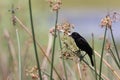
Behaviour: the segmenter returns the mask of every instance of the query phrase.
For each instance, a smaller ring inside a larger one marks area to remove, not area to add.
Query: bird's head
[[[74,32],[69,35],[74,39],[76,39],[80,37],[80,34],[76,32]]]

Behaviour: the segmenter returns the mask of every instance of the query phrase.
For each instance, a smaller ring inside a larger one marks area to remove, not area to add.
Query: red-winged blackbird
[[[79,49],[86,52],[90,58],[92,66],[94,66],[93,59],[92,60],[93,50],[88,43],[79,33],[75,32],[73,32],[70,36],[73,38],[76,44]]]

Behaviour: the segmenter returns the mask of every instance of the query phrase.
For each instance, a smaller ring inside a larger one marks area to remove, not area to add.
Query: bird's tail
[[[94,61],[93,63],[92,55],[89,55],[92,66],[94,66]]]

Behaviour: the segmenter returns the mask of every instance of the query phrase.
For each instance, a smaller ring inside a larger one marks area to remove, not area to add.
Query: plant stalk
[[[120,63],[120,56],[118,52],[117,46],[116,46],[113,34],[112,29],[110,26],[110,30],[113,42],[115,49],[117,55],[118,61],[119,59],[119,65]]]
[[[51,65],[50,80],[52,80],[53,74],[53,70],[54,58],[55,49],[56,37],[56,32],[58,19],[58,11],[57,9],[56,14],[55,27],[55,33],[53,43],[52,58]]]
[[[110,53],[118,67],[120,70],[120,65],[115,56],[112,50],[113,49],[110,49]]]
[[[96,63],[94,50],[94,34],[92,32],[92,44],[93,52],[94,62],[95,74],[95,79],[97,80],[97,74]]]
[[[32,10],[31,6],[32,8],[31,4],[31,0],[29,0],[29,9],[30,13],[29,11],[30,15],[31,26],[33,39],[34,47],[35,55],[37,63],[38,71],[40,79],[41,80],[42,80],[41,70],[40,67],[38,55],[37,50],[35,37],[34,29],[33,22],[32,14]]]
[[[63,54],[62,56],[62,60],[64,71],[66,80],[68,80],[67,73],[65,65],[65,61],[63,57]],[[60,36],[60,32],[58,31],[59,43],[61,51],[62,49],[61,39]]]
[[[102,49],[100,62],[100,66],[99,75],[101,76],[102,70],[102,63],[104,50],[105,42],[107,30],[107,26],[106,25],[104,36],[103,44]],[[101,77],[100,78],[99,76],[99,80],[101,80]]]
[[[22,72],[20,71],[22,71],[21,58],[21,54],[20,41],[19,36],[18,29],[16,29],[16,34],[18,47],[18,61],[19,65],[18,63],[19,69],[18,73],[19,71],[19,80],[22,80]]]

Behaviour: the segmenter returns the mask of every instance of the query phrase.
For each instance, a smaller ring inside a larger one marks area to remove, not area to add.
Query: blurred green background
[[[96,41],[95,47],[97,51],[101,51],[101,45],[102,41],[97,42],[100,36],[101,37],[103,35],[104,29],[101,29],[100,24],[101,19],[106,16],[107,13],[117,11],[119,14],[120,4],[120,0],[62,0],[62,4],[61,8],[59,12],[59,22],[57,23],[60,23],[65,19],[69,21],[71,23],[75,25],[75,31],[79,32],[80,33],[87,38],[88,42],[91,43],[91,33],[94,33]],[[11,16],[12,16],[10,11],[13,4],[15,8],[19,8],[17,9],[15,14],[24,24],[25,25],[31,30],[30,23],[29,13],[28,0],[0,0],[0,64],[0,71],[4,71],[5,72],[0,72],[0,80],[7,80],[4,78],[10,74],[8,73],[12,73],[12,63],[11,65],[12,60],[11,59],[7,41],[8,41],[4,36],[4,31],[7,30],[9,31],[11,39],[12,39],[14,46],[17,52],[17,43],[15,31],[15,27],[17,27],[19,30],[20,37],[20,41],[22,48],[23,52],[25,47],[25,42],[27,42],[30,38],[22,28],[18,24],[15,26],[12,25],[12,20]],[[51,8],[50,8],[48,3],[47,0],[32,0],[32,4],[33,18],[35,31],[36,37],[39,42],[46,51],[48,40],[49,29],[54,26],[55,17],[55,13],[51,11]],[[23,61],[24,63],[21,65],[36,65],[35,60],[35,58],[33,58],[34,53],[33,48],[33,44],[31,44],[30,49],[30,51],[28,51],[29,55],[31,54],[28,59],[30,58],[32,60],[28,60],[24,62],[24,58]],[[120,36],[119,38],[120,33],[120,24],[119,22],[115,24],[113,24],[113,31],[116,39],[119,44],[119,42]],[[43,56],[41,53],[40,55],[40,59],[41,61]],[[28,53],[23,55],[27,55],[28,57]],[[38,52],[41,52],[39,49]],[[110,36],[108,33],[108,37]],[[3,67],[4,65],[4,69]]]

